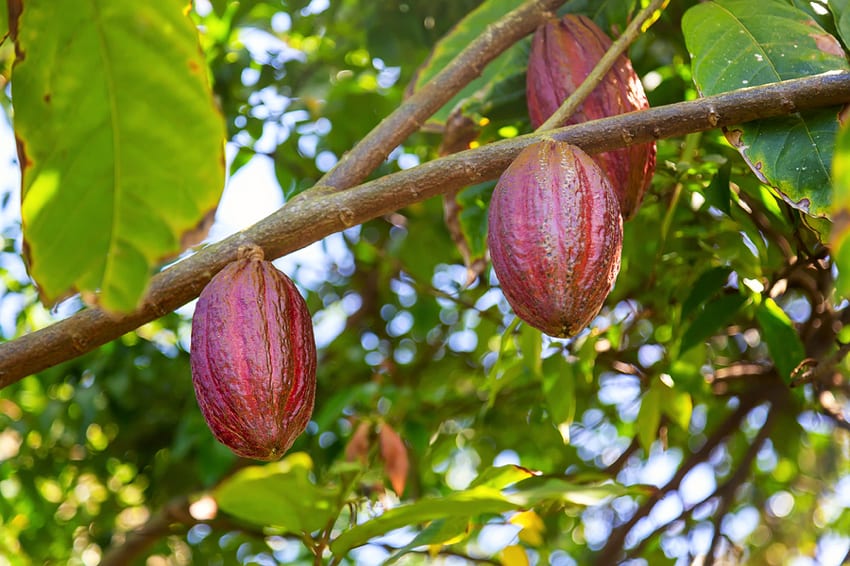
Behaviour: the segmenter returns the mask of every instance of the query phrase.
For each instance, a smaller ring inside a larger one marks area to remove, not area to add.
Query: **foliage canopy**
[[[826,107],[658,140],[658,168],[642,208],[624,227],[623,269],[595,323],[572,340],[554,340],[515,319],[486,260],[486,216],[494,180],[475,177],[465,186],[341,230],[277,262],[299,285],[313,314],[319,349],[317,404],[309,428],[282,461],[261,466],[238,458],[212,439],[192,393],[189,363],[191,306],[125,327],[134,329],[88,353],[88,336],[73,336],[64,362],[9,384],[0,394],[0,564],[129,564],[424,563],[579,564],[707,562],[837,564],[850,555],[850,385],[847,360],[850,283],[850,133],[839,126],[840,107]],[[286,210],[308,209],[317,224],[326,221],[321,196],[455,153],[530,132],[525,102],[528,33],[450,92],[450,99],[401,143],[378,145],[376,170],[334,177],[336,164],[387,116],[410,117],[414,97],[469,47],[499,21],[514,30],[542,18],[544,2],[449,0],[399,3],[346,0],[160,0],[148,3],[9,0],[0,4],[0,64],[0,98],[18,141],[20,175],[1,178],[3,247],[0,264],[0,352],[18,338],[100,307],[116,320],[144,304],[149,277],[184,252],[176,266],[229,248],[196,245],[207,229],[225,177],[224,144],[227,139],[229,204],[251,183],[272,184]],[[849,70],[850,5],[843,1],[674,0],[653,15],[627,51],[654,107],[788,79]],[[560,13],[583,13],[616,38],[648,3],[631,0],[548,1]],[[515,21],[502,19],[516,7],[527,11]],[[228,228],[220,222],[211,233],[218,240]]]

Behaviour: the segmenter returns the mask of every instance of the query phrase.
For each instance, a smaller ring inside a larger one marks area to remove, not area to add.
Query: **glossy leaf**
[[[316,486],[310,479],[312,461],[306,453],[292,453],[279,462],[261,466],[252,466],[241,470],[220,484],[213,493],[219,507],[224,511],[253,525],[275,525],[294,533],[312,532],[324,527],[339,511],[336,505],[337,491]]]
[[[756,3],[745,0],[724,0],[703,3],[691,8],[683,18],[682,27],[692,59],[694,80],[702,95],[706,96],[757,85],[830,71],[850,69],[841,45],[806,14],[791,6],[772,0]],[[830,194],[830,171],[834,138],[838,128],[838,109],[826,109],[753,122],[727,129],[727,138],[739,151],[755,174],[792,205],[814,216],[824,216],[829,212]]]
[[[99,1],[82,4],[69,0],[27,3],[20,22],[13,86],[16,131],[22,165],[24,247],[30,272],[48,304],[72,292],[101,292],[98,301],[107,310],[128,311],[138,306],[154,266],[205,236],[204,220],[211,219],[224,184],[223,121],[212,101],[204,58],[199,50],[197,32],[180,1],[133,3]]]

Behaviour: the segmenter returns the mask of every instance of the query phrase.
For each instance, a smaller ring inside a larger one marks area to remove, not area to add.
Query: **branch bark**
[[[355,148],[343,156],[337,164],[320,179],[317,185],[327,187],[329,192],[347,189],[363,180],[386,158],[390,151],[402,142],[465,86],[481,74],[485,66],[512,45],[533,31],[566,0],[529,0],[494,23],[487,26],[482,34],[471,43],[440,72],[412,95],[359,142]]]
[[[522,149],[547,137],[575,144],[593,154],[628,145],[792,113],[812,108],[850,103],[850,72],[826,74],[750,88],[693,101],[674,104],[497,142],[425,163],[417,167],[382,177],[344,191],[308,190],[248,229],[207,247],[153,277],[146,299],[136,311],[121,315],[110,315],[97,308],[83,310],[69,318],[0,346],[0,389],[27,376],[83,354],[171,311],[196,298],[215,273],[236,258],[238,249],[246,245],[257,245],[263,249],[267,258],[276,258],[306,246],[326,236],[407,206],[467,185],[496,178]]]

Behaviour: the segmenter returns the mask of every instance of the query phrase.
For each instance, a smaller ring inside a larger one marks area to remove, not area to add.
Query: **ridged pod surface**
[[[191,364],[194,388],[201,411],[214,437],[240,456],[260,460],[280,459],[306,427],[313,411],[316,383],[316,350],[310,314],[306,304],[292,281],[269,262],[263,260],[260,248],[252,248],[248,253],[216,274],[200,295],[192,322]]]
[[[591,19],[581,15],[568,14],[559,20],[552,20],[537,29],[533,38],[528,67],[526,89],[529,117],[533,127],[537,128],[547,120],[587,77],[613,42]],[[570,125],[648,108],[649,104],[644,89],[629,60],[625,55],[621,55],[602,81],[564,125]],[[633,145],[594,156],[608,177],[619,198],[623,217],[628,220],[636,212],[650,183],[655,169],[656,145],[652,143]]]
[[[488,219],[488,242],[493,266],[507,300],[519,318],[550,336],[567,337],[575,335],[589,324],[600,310],[619,273],[622,244],[622,220],[617,199],[607,179],[596,162],[578,147],[552,140],[545,140],[523,150],[501,176],[493,192]]]

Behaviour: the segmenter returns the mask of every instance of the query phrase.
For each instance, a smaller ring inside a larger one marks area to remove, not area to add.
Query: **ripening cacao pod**
[[[280,459],[306,427],[313,411],[316,382],[316,350],[310,314],[303,299],[292,281],[269,262],[263,260],[261,249],[253,247],[240,251],[240,258],[227,266],[212,278],[199,297],[192,323],[191,368],[196,396],[203,416],[216,439],[240,456],[260,460]]]
[[[617,199],[607,178],[594,160],[576,146],[549,139],[525,148],[503,173],[494,190],[488,215],[488,241],[493,267],[507,301],[520,319],[552,337],[569,337],[575,335],[589,324],[600,310],[619,272],[622,243],[622,220]]]
[[[569,14],[558,20],[551,20],[536,30],[533,38],[527,73],[526,93],[530,122],[535,129],[542,125],[581,84],[611,45],[612,41],[592,20],[584,16]],[[600,83],[564,125],[570,125],[648,108],[649,104],[642,85],[627,56],[621,55]],[[619,199],[623,218],[628,219],[636,212],[650,183],[655,168],[656,146],[654,142],[629,146],[594,156],[609,179]]]

